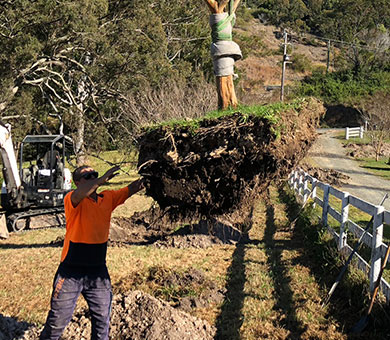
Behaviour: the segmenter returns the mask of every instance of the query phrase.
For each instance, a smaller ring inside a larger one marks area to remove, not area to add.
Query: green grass
[[[348,147],[349,144],[368,145],[371,143],[371,139],[369,135],[366,132],[363,137],[364,138],[354,137],[350,137],[347,141],[345,138],[345,132],[343,131],[339,131],[335,136],[335,138],[339,139],[341,143]],[[384,143],[390,143],[390,139],[384,139]]]
[[[378,162],[374,159],[368,158],[364,158],[358,159],[358,161],[361,167],[378,176],[385,178],[386,180],[390,180],[390,165],[388,164],[387,163],[389,158],[387,157],[385,158],[380,158]]]
[[[156,124],[146,127],[147,130],[152,130],[162,126],[174,128],[186,127],[194,131],[200,126],[200,122],[206,120],[217,119],[237,113],[241,114],[244,121],[250,116],[254,116],[267,119],[272,123],[275,124],[279,121],[279,114],[283,111],[291,109],[296,110],[300,108],[305,99],[297,99],[289,103],[284,103],[280,102],[267,105],[238,106],[237,108],[230,108],[226,110],[217,110],[209,112],[203,117],[201,118],[189,120],[171,120]]]
[[[356,137],[352,137],[347,140],[345,138],[345,133],[343,133],[339,138],[342,144],[343,144],[346,146],[350,145],[351,144],[366,145],[370,144],[370,139],[366,136],[365,136],[362,138]]]

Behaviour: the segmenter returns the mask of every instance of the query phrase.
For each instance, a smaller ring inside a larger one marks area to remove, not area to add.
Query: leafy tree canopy
[[[81,153],[85,144],[100,139],[105,144],[115,142],[115,137],[110,131],[121,118],[120,111],[121,102],[125,101],[127,94],[141,91],[145,86],[155,88],[169,79],[185,82],[210,76],[209,37],[206,10],[198,0],[190,0],[184,4],[163,0],[157,3],[149,3],[138,0],[87,0],[83,1],[61,0],[9,0],[0,2],[0,116],[4,119],[16,117],[18,121],[10,121],[17,128],[23,128],[23,132],[46,128],[58,133],[62,121],[64,132],[76,137],[76,151]],[[58,116],[57,125],[49,126],[49,115]],[[120,122],[128,127],[132,122]],[[95,129],[100,132],[97,137]]]

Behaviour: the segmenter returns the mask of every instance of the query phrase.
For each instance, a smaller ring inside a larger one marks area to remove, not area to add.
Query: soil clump
[[[191,268],[184,272],[180,271],[160,265],[150,267],[146,273],[137,272],[121,279],[113,288],[114,294],[125,294],[131,289],[141,290],[148,292],[156,298],[161,299],[170,304],[170,306],[189,313],[193,312],[199,308],[206,308],[212,304],[219,304],[223,302],[226,292],[226,288],[222,287],[218,287],[215,281],[208,279],[202,270]]]
[[[140,148],[138,165],[139,173],[143,176],[147,195],[151,196],[159,205],[162,210],[167,210],[172,216],[179,212],[183,214],[197,214],[208,217],[221,215],[237,210],[245,211],[255,197],[265,189],[272,180],[285,177],[305,155],[316,136],[316,129],[320,117],[324,114],[324,106],[316,100],[311,99],[302,101],[298,108],[290,108],[280,113],[278,123],[271,123],[270,120],[253,115],[244,115],[239,112],[215,119],[207,119],[200,121],[198,127],[188,126],[161,126],[143,133],[138,139]]]

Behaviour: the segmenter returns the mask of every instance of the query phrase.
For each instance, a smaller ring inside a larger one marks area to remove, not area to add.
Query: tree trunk
[[[234,87],[233,79],[233,75],[228,75],[226,76],[216,76],[216,80],[218,100],[218,109],[223,110],[233,106],[233,108],[237,107],[238,103]],[[230,0],[204,0],[208,6],[211,13],[216,14],[223,13]],[[233,12],[235,12],[241,0],[234,0]]]
[[[85,164],[87,159],[86,160],[86,155],[84,143],[85,122],[84,119],[82,107],[84,105],[80,104],[77,109],[75,114],[76,116],[77,125],[77,129],[74,143],[75,145],[76,162],[77,166],[80,166]]]
[[[233,80],[233,75],[228,75],[230,76],[218,76],[216,77],[216,81],[218,97],[218,109],[220,110],[224,110],[230,107],[237,107],[238,103],[235,92]]]

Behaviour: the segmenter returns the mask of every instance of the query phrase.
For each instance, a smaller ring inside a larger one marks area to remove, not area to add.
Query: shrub
[[[321,70],[317,69],[310,77],[306,77],[294,90],[294,94],[300,96],[313,96],[321,99],[327,104],[351,104],[359,102],[361,99],[371,95],[377,91],[382,90],[388,91],[390,88],[390,72],[379,72],[367,73],[355,75],[351,72],[345,71],[326,74]]]
[[[303,73],[307,71],[311,71],[312,69],[312,64],[311,62],[306,55],[297,53],[293,53],[292,56],[292,62],[291,67],[294,71]]]

